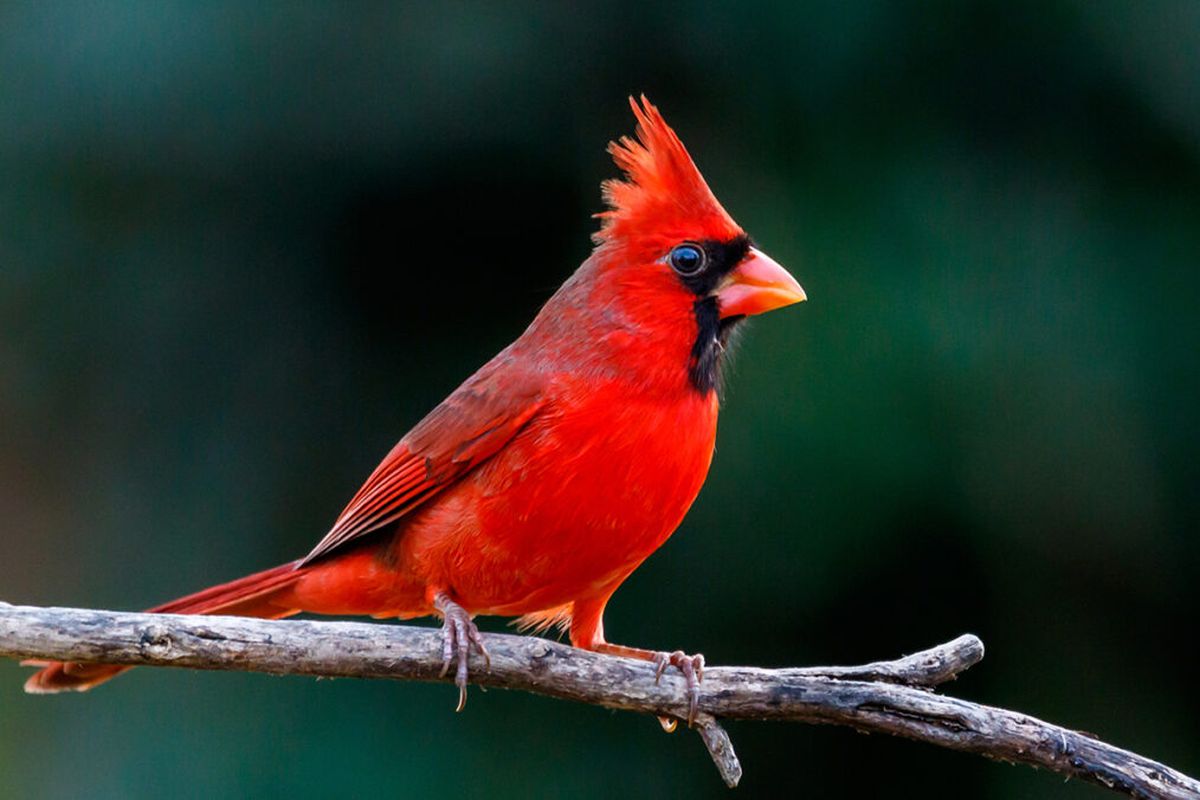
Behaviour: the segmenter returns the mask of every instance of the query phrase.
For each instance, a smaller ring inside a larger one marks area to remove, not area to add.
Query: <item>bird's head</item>
[[[666,341],[687,338],[690,382],[705,392],[717,384],[720,356],[732,328],[739,320],[806,300],[805,291],[785,269],[754,246],[747,235],[718,202],[675,132],[667,125],[659,111],[644,98],[629,100],[637,120],[636,137],[623,137],[608,147],[624,177],[604,182],[603,193],[609,209],[597,215],[603,223],[594,237],[598,246],[594,259],[601,270],[600,281],[619,295],[624,315]]]

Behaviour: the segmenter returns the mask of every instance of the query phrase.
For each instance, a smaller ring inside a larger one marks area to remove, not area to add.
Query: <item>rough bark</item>
[[[696,727],[727,785],[734,786],[742,769],[719,719],[781,720],[842,725],[869,732],[886,733],[1001,760],[1032,765],[1141,798],[1200,798],[1200,782],[1164,765],[1083,734],[1016,712],[936,694],[932,689],[983,659],[983,644],[969,635],[904,658],[857,667],[766,669],[750,667],[710,667],[705,670]],[[11,658],[249,671],[279,674],[431,681],[450,680],[441,676],[441,635],[436,629],[384,624],[295,620],[271,621],[233,617],[167,615],[56,608],[21,607],[0,603],[0,656]],[[544,639],[504,634],[483,634],[492,658],[490,672],[473,657],[471,681],[477,685],[521,690],[600,706],[685,719],[688,705],[682,678],[670,671],[658,683],[648,663],[583,651]]]

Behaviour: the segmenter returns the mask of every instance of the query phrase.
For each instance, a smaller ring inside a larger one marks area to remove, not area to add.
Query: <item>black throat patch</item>
[[[745,318],[740,316],[721,319],[716,297],[711,295],[723,278],[743,260],[751,246],[749,237],[742,235],[727,242],[707,241],[695,243],[705,251],[705,268],[695,275],[680,276],[680,280],[696,295],[694,310],[697,327],[697,334],[691,351],[688,372],[690,382],[695,389],[705,394],[719,388],[721,377],[721,364],[735,328]]]
[[[689,369],[689,380],[693,387],[704,394],[720,388],[722,362],[737,326],[745,317],[737,316],[720,319],[716,297],[710,296],[696,300],[694,308],[698,328],[697,337],[692,348]]]

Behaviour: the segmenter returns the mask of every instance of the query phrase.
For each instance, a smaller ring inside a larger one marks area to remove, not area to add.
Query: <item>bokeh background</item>
[[[625,96],[645,90],[678,129],[725,205],[808,288],[811,302],[751,324],[733,370],[712,477],[680,533],[615,595],[606,623],[614,641],[704,651],[712,664],[844,664],[900,655],[970,630],[985,639],[989,657],[949,691],[1083,729],[1200,774],[1200,705],[1187,652],[1200,604],[1197,472],[1200,398],[1200,4],[1179,2],[1034,1],[905,3],[825,1],[772,4],[492,4],[3,3],[0,15],[0,598],[15,602],[135,609],[305,553],[392,442],[522,327],[588,251],[600,180],[614,174],[603,144],[632,128]],[[21,668],[0,662],[0,796],[45,798],[430,796],[729,797],[692,734],[663,735],[653,720],[515,694],[475,691],[466,714],[454,715],[450,687],[142,669],[88,696],[25,697]],[[737,796],[1101,797],[1102,791],[1043,773],[841,728],[731,724],[747,773]]]

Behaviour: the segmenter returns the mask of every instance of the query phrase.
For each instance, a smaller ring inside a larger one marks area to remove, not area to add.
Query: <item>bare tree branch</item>
[[[1200,783],[1180,772],[1087,735],[1014,712],[935,694],[929,687],[948,681],[983,658],[983,645],[975,636],[967,636],[899,660],[854,667],[779,669],[710,666],[705,672],[696,727],[727,784],[736,785],[742,769],[719,719],[785,720],[848,726],[866,732],[882,732],[1005,761],[1028,764],[1087,781],[1139,798],[1200,798]],[[298,620],[270,621],[233,617],[168,615],[0,605],[0,657],[325,676],[438,681],[441,668],[441,636],[437,630],[399,625]],[[688,711],[683,679],[669,672],[656,684],[652,664],[583,651],[540,638],[500,634],[484,634],[491,657],[491,671],[473,657],[471,678],[478,685],[520,690],[607,707],[683,719]]]

